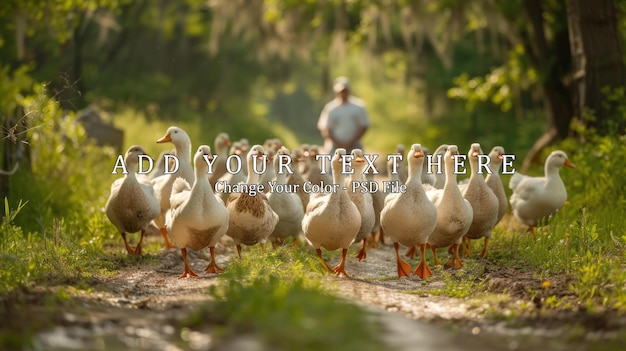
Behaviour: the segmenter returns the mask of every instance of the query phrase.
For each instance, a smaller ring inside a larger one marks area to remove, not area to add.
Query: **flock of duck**
[[[354,243],[363,243],[356,257],[360,260],[366,258],[367,243],[374,247],[388,239],[393,243],[396,255],[398,276],[411,276],[411,267],[399,254],[400,244],[409,248],[405,255],[412,258],[419,249],[422,258],[413,274],[423,279],[433,275],[425,258],[428,247],[432,252],[434,265],[440,265],[436,249],[448,247],[452,257],[444,264],[451,268],[462,268],[459,249],[466,255],[471,254],[470,240],[485,238],[480,257],[487,255],[492,230],[505,214],[510,203],[512,214],[534,234],[534,227],[558,210],[567,199],[567,192],[558,172],[561,166],[575,167],[563,151],[554,151],[546,159],[544,177],[531,177],[515,172],[508,183],[512,193],[508,202],[500,175],[504,150],[501,146],[494,147],[488,155],[490,171],[485,178],[479,168],[479,157],[484,153],[478,143],[473,143],[467,153],[471,174],[467,182],[457,182],[455,161],[461,153],[456,145],[441,145],[432,155],[442,155],[441,172],[431,172],[425,164],[427,152],[420,144],[413,144],[407,152],[401,144],[396,150],[406,161],[397,164],[397,172],[392,172],[392,162],[387,163],[390,180],[404,185],[403,190],[394,192],[351,190],[352,182],[374,181],[374,172],[365,172],[368,162],[361,149],[351,150],[353,173],[345,174],[346,149],[337,149],[329,162],[333,175],[323,171],[316,157],[320,149],[314,145],[303,145],[298,149],[289,150],[277,139],[267,139],[263,145],[250,145],[246,139],[232,142],[226,133],[218,134],[214,143],[215,155],[207,144],[199,146],[193,156],[190,138],[183,129],[173,126],[156,143],[172,143],[176,149],[168,152],[176,155],[180,163],[176,173],[165,173],[164,157],[160,157],[157,169],[148,175],[135,173],[145,149],[136,145],[129,148],[124,157],[128,173],[113,182],[105,210],[107,216],[120,233],[128,254],[141,255],[144,236],[150,224],[158,227],[168,248],[180,247],[185,269],[180,277],[197,276],[188,262],[187,249],[200,250],[209,248],[211,259],[204,272],[211,273],[224,272],[215,262],[215,245],[225,234],[232,239],[241,258],[241,245],[265,245],[268,240],[275,245],[281,243],[288,237],[294,237],[294,242],[302,234],[314,249],[325,268],[337,275],[350,276],[344,269],[349,246]],[[232,185],[252,185],[265,184],[265,192],[215,192],[216,182]],[[312,184],[337,184],[336,191],[317,193],[303,191],[305,182]],[[322,248],[331,251],[341,249],[341,262],[333,268],[322,257]],[[228,172],[226,163],[235,161],[230,155],[245,157],[239,172]],[[279,171],[281,156],[289,156],[292,162],[292,174]],[[141,231],[141,236],[135,247],[129,245],[126,234]],[[249,171],[259,161],[266,162],[265,173]],[[296,191],[267,191],[279,185]]]

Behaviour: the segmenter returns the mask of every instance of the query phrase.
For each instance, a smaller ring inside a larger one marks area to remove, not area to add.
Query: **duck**
[[[498,199],[492,190],[486,184],[482,174],[478,173],[479,169],[478,159],[483,153],[479,143],[473,143],[468,151],[467,158],[470,164],[471,174],[466,186],[462,192],[463,196],[472,205],[473,211],[473,217],[472,224],[463,238],[465,239],[464,253],[469,254],[471,245],[469,240],[484,238],[484,245],[479,257],[486,257],[488,250],[488,243],[490,239],[492,230],[495,226],[497,220],[499,207]]]
[[[277,152],[272,148],[267,149],[263,147],[265,151],[266,155],[265,160],[265,168],[261,169],[262,174],[260,176],[260,184],[262,184],[264,188],[264,193],[268,193],[270,188],[269,183],[276,178],[276,172],[273,165],[274,160]],[[271,143],[270,146],[274,146]]]
[[[215,257],[215,245],[226,232],[229,225],[229,214],[221,198],[215,194],[207,175],[209,168],[207,162],[214,161],[209,145],[201,145],[194,155],[195,179],[192,186],[182,177],[178,177],[173,186],[170,199],[171,207],[166,216],[166,228],[172,239],[173,245],[180,248],[184,264],[184,270],[179,279],[197,275],[192,269],[188,262],[187,249],[201,250],[209,246],[211,260],[204,272],[217,274],[225,271],[216,264]]]
[[[491,189],[498,199],[499,204],[496,225],[501,221],[508,208],[508,201],[502,181],[500,177],[500,172],[505,152],[503,146],[494,146],[489,154],[490,161],[488,165],[489,171],[485,179],[487,186]]]
[[[285,238],[290,236],[294,238],[294,243],[301,231],[301,223],[304,216],[304,209],[300,198],[294,190],[288,186],[287,178],[285,169],[280,169],[281,159],[284,165],[291,156],[290,152],[286,147],[281,147],[277,152],[274,158],[272,166],[276,175],[275,185],[279,187],[283,187],[283,189],[275,189],[269,192],[268,197],[269,203],[272,209],[278,215],[279,220],[270,236],[271,243],[279,244],[283,242]]]
[[[304,159],[300,167],[300,174],[306,179],[308,179],[308,174],[310,170],[312,163],[316,160],[313,160],[315,159],[310,157],[310,149],[311,145],[307,143],[303,143],[300,147]]]
[[[265,162],[266,156],[263,147],[257,144],[252,146],[246,157],[246,163],[249,170],[246,183],[247,191],[234,192],[229,195],[226,206],[229,214],[229,226],[227,233],[233,240],[237,249],[238,255],[241,258],[241,244],[249,246],[259,243],[263,249],[268,238],[274,230],[279,220],[279,216],[272,210],[267,197],[262,191],[251,191],[252,187],[257,187],[260,183],[260,176],[255,170],[259,168],[254,168],[254,162]]]
[[[244,154],[241,142],[236,141],[231,144],[229,152],[229,156],[236,156],[234,157],[227,158],[228,164],[228,168],[234,172],[228,172],[218,179],[218,183],[226,185],[225,190],[230,188],[229,186],[246,182],[247,175],[244,171],[243,165],[246,163],[241,161]],[[221,191],[221,198],[225,204],[230,193],[227,191]],[[211,183],[215,187],[215,183]]]
[[[155,142],[162,143],[170,142],[174,144],[179,165],[178,170],[174,173],[152,179],[152,182],[156,196],[159,201],[161,208],[159,216],[153,221],[155,226],[159,229],[165,241],[166,246],[169,250],[173,246],[169,239],[165,225],[165,217],[166,213],[170,208],[170,197],[175,179],[181,177],[191,184],[194,182],[194,172],[191,163],[191,141],[188,135],[183,129],[176,126],[170,126],[167,130],[164,136]]]
[[[376,188],[371,194],[374,211],[374,224],[371,231],[370,240],[370,247],[374,248],[378,247],[379,242],[384,244],[384,234],[380,225],[380,213],[384,205],[384,201],[387,193],[380,190],[380,188]],[[375,177],[375,173],[372,171],[368,171],[365,175],[365,179],[370,182],[376,182]]]
[[[410,265],[401,258],[399,252],[399,243],[409,247],[419,245],[421,253],[421,261],[413,274],[423,279],[430,277],[432,273],[425,259],[425,251],[429,236],[435,228],[437,221],[437,210],[435,206],[428,198],[421,184],[421,169],[424,164],[425,155],[420,144],[413,144],[407,154],[408,166],[408,175],[405,192],[390,193],[386,198],[381,214],[381,225],[386,235],[390,237],[393,243],[397,261],[397,271],[399,277],[410,275]]]
[[[160,205],[155,195],[154,190],[150,181],[146,176],[136,174],[135,170],[139,163],[139,155],[147,155],[143,147],[138,145],[134,145],[129,148],[125,154],[124,161],[126,166],[129,171],[125,176],[114,181],[111,186],[110,190],[110,194],[105,206],[105,212],[112,224],[116,227],[123,239],[128,254],[133,255],[142,255],[142,243],[146,230],[150,224],[160,213]],[[132,248],[127,241],[127,233],[132,233],[141,231],[140,239],[135,248]]]
[[[239,140],[241,147],[240,145],[241,154],[243,155],[247,155],[250,149],[250,143],[248,139],[246,138],[242,138]],[[247,162],[242,162],[242,173],[247,176],[248,173]]]
[[[303,211],[306,210],[310,197],[309,192],[304,190],[304,179],[301,174],[301,170],[300,164],[304,162],[304,157],[303,153],[301,149],[296,148],[291,151],[292,169],[293,173],[290,174],[287,179],[287,184],[294,187],[302,205]]]
[[[229,148],[231,145],[231,141],[229,135],[224,132],[220,132],[215,138],[214,142],[214,146],[217,157],[212,167],[212,173],[210,176],[209,180],[211,184],[215,184],[219,179],[227,173],[227,159],[229,155]]]
[[[302,227],[306,240],[315,250],[317,255],[325,268],[339,276],[350,277],[345,268],[346,256],[350,245],[354,242],[361,226],[361,220],[358,208],[350,199],[347,190],[341,185],[345,184],[346,177],[342,172],[342,157],[346,154],[346,150],[342,148],[337,148],[334,153],[331,162],[333,181],[336,185],[336,191],[320,196],[311,198],[302,221]],[[322,256],[322,247],[330,251],[342,249],[341,260],[337,266],[331,268]]]
[[[174,165],[174,159],[170,157],[166,158],[167,155],[176,156],[176,149],[172,149],[161,152],[157,159],[157,162],[154,170],[150,173],[149,178],[151,180],[165,175],[165,170],[166,172],[165,166],[166,160],[169,162],[168,169],[173,169]]]
[[[446,267],[457,268],[461,268],[463,265],[459,257],[459,245],[463,237],[469,229],[473,219],[473,209],[469,201],[463,197],[457,183],[457,176],[454,170],[455,157],[459,154],[457,145],[449,145],[442,160],[445,164],[445,171],[446,181],[441,195],[436,203],[437,211],[437,220],[436,227],[430,235],[428,240],[433,254],[434,265],[439,265],[437,254],[437,248],[452,246],[453,257],[446,263]]]
[[[346,185],[350,190],[348,193],[350,198],[359,211],[361,219],[361,225],[358,233],[354,240],[357,243],[362,240],[362,246],[356,256],[359,261],[365,259],[367,254],[367,238],[371,236],[372,231],[375,221],[375,215],[372,196],[368,191],[362,191],[359,187],[354,191],[351,184],[365,182],[364,173],[366,164],[362,149],[357,148],[351,151],[353,167],[351,174]]]
[[[421,182],[423,185],[432,186],[434,185],[434,177],[432,173],[429,168],[429,167],[425,166],[423,168],[422,166],[421,178]],[[423,148],[424,154],[426,155],[426,159],[428,162],[428,159],[432,158],[432,157],[426,148]]]
[[[408,171],[406,163],[407,162],[404,158],[406,151],[406,149],[404,144],[397,144],[396,147],[395,154],[400,155],[401,157],[397,163],[397,168],[396,170],[398,174],[398,178],[402,184],[405,184],[407,180],[408,176]]]
[[[533,177],[517,173],[512,176],[509,183],[509,187],[512,191],[510,198],[510,202],[513,215],[519,222],[529,227],[528,230],[535,238],[534,228],[558,211],[564,204],[567,199],[567,192],[559,172],[561,167],[564,166],[572,168],[577,168],[569,159],[566,153],[560,149],[552,152],[545,161],[543,177]]]
[[[322,162],[326,163],[328,159],[321,158],[316,161],[316,157],[319,153],[319,146],[315,145],[310,145],[309,148],[308,158],[309,160],[309,169],[306,178],[311,184],[315,184],[319,185],[324,184],[328,184],[332,183],[333,179],[329,173],[327,167],[324,167],[325,172],[322,174],[322,169],[320,165]]]
[[[397,184],[405,184],[400,181],[398,172],[393,173],[393,165],[394,163],[392,159],[388,159],[386,165],[387,173],[389,176],[389,182]],[[378,242],[384,246],[385,242],[384,227],[380,226],[378,238]],[[380,208],[378,211],[377,209],[379,221],[380,223],[380,212],[384,206],[384,202],[389,193],[386,192],[380,192],[382,193],[382,204],[379,204]],[[381,200],[374,200],[377,201],[381,201]]]
[[[264,141],[264,142],[263,146],[265,151],[268,152],[269,150],[273,150],[275,154],[283,145],[283,143],[281,139],[277,138],[269,138]]]
[[[445,163],[438,161],[439,155],[443,156],[446,152],[449,145],[447,144],[442,144],[437,148],[431,158],[432,158],[431,167],[430,171],[434,178],[433,187],[437,189],[444,189],[446,179],[445,174]],[[438,164],[441,167],[437,167]]]

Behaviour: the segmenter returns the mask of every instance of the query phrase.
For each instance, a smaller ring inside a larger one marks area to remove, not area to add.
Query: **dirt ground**
[[[339,278],[328,275],[323,278],[338,295],[372,310],[385,327],[384,340],[396,350],[411,350],[416,343],[441,350],[504,350],[527,349],[534,346],[556,350],[591,350],[592,340],[612,340],[626,325],[626,320],[611,313],[591,314],[564,309],[547,309],[544,298],[554,295],[577,301],[568,289],[569,281],[553,276],[550,287],[543,287],[541,279],[509,267],[497,267],[484,259],[473,265],[484,284],[468,298],[454,298],[439,296],[434,292],[445,287],[444,281],[436,276],[442,273],[441,267],[434,268],[434,277],[424,281],[417,278],[396,278],[394,249],[388,244],[367,251],[367,259],[360,262],[355,259],[357,244],[351,250],[346,269],[352,278]],[[203,274],[196,278],[177,279],[182,270],[182,260],[179,249],[169,249],[160,253],[151,261],[138,261],[125,267],[116,276],[95,278],[89,285],[89,289],[71,289],[66,292],[73,297],[71,305],[61,303],[61,308],[49,309],[50,289],[58,296],[60,287],[43,287],[25,294],[17,301],[3,300],[7,317],[0,323],[1,329],[14,328],[22,321],[36,316],[48,324],[37,326],[43,331],[34,335],[33,350],[121,349],[188,350],[216,349],[262,350],[259,342],[247,336],[216,346],[211,335],[181,328],[179,322],[200,304],[209,300],[207,288],[218,281],[216,276]],[[194,270],[199,273],[208,263],[208,253],[190,251],[190,261]],[[217,246],[217,263],[224,267],[234,255],[231,246]],[[460,269],[453,274],[477,273]],[[339,259],[334,256],[329,259],[331,266]]]

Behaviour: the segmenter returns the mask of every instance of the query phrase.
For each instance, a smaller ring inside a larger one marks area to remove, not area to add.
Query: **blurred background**
[[[623,113],[617,113],[624,96],[625,71],[623,50],[626,26],[624,1],[490,0],[464,1],[432,0],[301,0],[183,0],[4,0],[0,6],[0,115],[4,125],[3,169],[10,172],[19,157],[33,157],[28,145],[34,139],[43,138],[36,129],[63,129],[60,124],[76,120],[120,153],[132,144],[143,144],[155,157],[164,147],[153,142],[173,123],[189,130],[194,144],[213,144],[214,136],[225,130],[234,140],[245,137],[255,144],[272,137],[281,137],[290,148],[305,142],[322,144],[316,123],[323,105],[333,97],[332,80],[341,74],[350,77],[353,93],[366,101],[372,125],[364,140],[366,152],[391,153],[397,144],[421,143],[432,151],[441,143],[457,144],[464,150],[472,142],[481,142],[485,153],[496,144],[517,155],[518,167],[525,171],[534,159],[540,165],[542,148],[568,137],[576,137],[581,126],[594,128],[601,134],[618,127],[623,135]]]

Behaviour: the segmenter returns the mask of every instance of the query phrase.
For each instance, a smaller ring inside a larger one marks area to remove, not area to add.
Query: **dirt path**
[[[461,299],[438,296],[428,293],[428,289],[442,288],[444,284],[439,278],[425,281],[412,278],[396,279],[395,274],[395,258],[391,246],[384,246],[378,249],[369,249],[366,261],[358,262],[353,256],[348,260],[346,270],[354,277],[350,279],[327,276],[323,278],[338,295],[372,310],[385,329],[383,338],[391,348],[398,351],[414,349],[417,344],[425,349],[452,350],[522,350],[540,346],[548,340],[552,350],[587,350],[588,344],[577,342],[573,343],[562,340],[570,331],[567,319],[575,316],[563,315],[561,320],[545,317],[522,319],[514,326],[502,320],[485,319],[485,315],[494,305],[481,300],[467,298]],[[173,249],[159,254],[155,262],[138,262],[125,268],[113,277],[99,278],[90,291],[76,290],[70,292],[79,303],[67,307],[55,316],[56,326],[36,336],[33,349],[37,350],[120,349],[186,350],[214,349],[212,336],[178,327],[182,321],[202,303],[210,299],[206,289],[217,282],[216,276],[202,274],[198,278],[178,280],[183,265],[179,251]],[[220,346],[219,350],[259,350],[259,341],[242,338]],[[615,322],[599,321],[604,327],[595,337],[604,338],[624,326],[626,321]],[[205,253],[192,252],[190,256],[193,269],[200,273],[209,261]],[[218,264],[225,266],[232,256],[231,248],[223,247],[217,251]],[[514,280],[505,281],[506,273],[496,272],[497,290],[502,285],[513,284]],[[502,312],[517,302],[502,298]],[[517,282],[528,278],[527,284],[542,284],[536,278],[518,277]],[[422,293],[407,293],[418,290]]]

